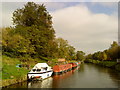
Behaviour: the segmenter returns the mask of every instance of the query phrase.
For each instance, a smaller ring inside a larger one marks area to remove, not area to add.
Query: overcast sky
[[[96,51],[101,51],[106,49],[109,48],[111,43],[118,40],[118,3],[116,2],[74,2],[47,2],[43,4],[47,5],[46,6],[48,11],[49,11],[53,18],[52,17],[53,22],[53,26],[56,32],[56,36],[59,37],[61,37],[68,41],[70,45],[74,46],[76,49],[77,50],[81,50],[85,52],[86,53],[92,53]],[[2,23],[4,27],[13,25],[12,24],[12,14],[15,9],[20,8],[26,3],[20,2],[5,2],[3,3],[2,4],[2,10],[0,13],[2,13]]]

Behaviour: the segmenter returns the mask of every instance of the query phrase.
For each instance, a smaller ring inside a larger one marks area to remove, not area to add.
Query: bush
[[[107,67],[116,67],[114,66],[118,63],[114,61],[102,61],[89,59],[87,60],[85,60],[85,62],[90,63],[96,64]]]
[[[104,61],[103,65],[107,67],[114,67],[117,63],[116,62]]]
[[[120,63],[116,65],[115,68],[116,70],[120,71]]]

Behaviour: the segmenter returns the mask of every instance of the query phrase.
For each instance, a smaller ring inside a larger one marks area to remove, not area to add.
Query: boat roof
[[[50,67],[46,64],[48,63],[37,63],[33,68],[33,69],[37,68],[46,67]]]

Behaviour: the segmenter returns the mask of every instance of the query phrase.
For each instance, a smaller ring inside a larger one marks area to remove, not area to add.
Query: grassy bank
[[[99,65],[105,67],[112,68],[118,71],[120,71],[120,63],[118,63],[114,61],[105,61],[95,60],[90,59],[83,61],[86,63],[91,63]]]
[[[7,79],[16,79],[21,77],[27,74],[27,73],[30,69],[30,67],[31,69],[33,65],[34,66],[36,62],[35,63],[32,59],[30,62],[21,62],[21,59],[13,58],[8,57],[3,55],[2,60],[2,80]],[[17,67],[18,64],[23,65],[24,65],[24,67]],[[25,66],[26,65],[30,65],[29,69],[26,67]]]
[[[2,58],[2,73],[1,71],[2,75],[2,78],[1,76],[2,82],[2,87],[6,86],[20,82],[25,81],[23,80],[27,80],[27,76],[26,76],[29,71],[36,63],[41,62],[46,62],[46,61],[35,59],[29,58],[29,60],[27,61],[22,61],[26,59],[22,59],[25,57],[19,58],[13,58],[3,55]],[[24,65],[22,67],[18,67],[18,65]],[[29,65],[29,68],[25,66]]]

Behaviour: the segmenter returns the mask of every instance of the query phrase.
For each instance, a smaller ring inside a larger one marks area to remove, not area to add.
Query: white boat
[[[28,76],[28,80],[37,79],[38,80],[42,80],[51,76],[53,72],[53,69],[45,63],[37,63],[31,70],[27,75]]]

